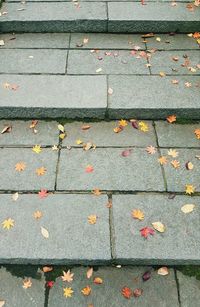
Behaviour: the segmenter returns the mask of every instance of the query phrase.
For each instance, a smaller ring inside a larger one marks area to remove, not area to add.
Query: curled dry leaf
[[[159,268],[157,272],[159,276],[160,275],[165,276],[169,274],[169,271],[167,267],[162,267],[160,268]]]
[[[156,231],[157,229],[157,231],[162,233],[165,232],[165,226],[159,221],[157,222],[153,222],[152,225],[153,226]]]
[[[124,130],[123,129],[122,127],[116,127],[112,130],[116,133],[119,133]]]
[[[6,125],[1,132],[1,134],[8,133],[10,133],[12,130],[12,126],[10,125]]]
[[[121,155],[124,157],[127,157],[131,154],[132,150],[133,149],[128,149],[130,150],[126,150],[122,151]]]
[[[62,132],[63,134],[65,131],[65,129],[63,125],[59,124],[58,126],[58,130]]]
[[[50,272],[54,269],[53,268],[52,266],[44,266],[42,269],[43,272],[46,273]]]
[[[17,201],[18,197],[19,197],[19,193],[17,192],[13,194],[12,197],[13,201]]]
[[[143,289],[139,288],[136,288],[133,292],[133,296],[136,297],[140,297],[143,293]]]
[[[0,300],[0,307],[3,307],[5,305],[6,301],[4,300]]]
[[[92,277],[93,273],[93,268],[91,268],[93,267],[89,268],[86,274],[88,279],[90,279]]]
[[[198,128],[194,130],[194,134],[195,134],[197,139],[200,139],[200,128]]]
[[[90,295],[92,290],[90,286],[88,286],[84,287],[81,291],[81,293],[85,296],[89,296]]]
[[[41,226],[41,233],[44,238],[48,239],[49,237],[49,233],[47,229]]]
[[[130,299],[132,295],[132,292],[130,288],[126,287],[124,287],[121,291],[122,295],[127,299]]]
[[[151,277],[151,271],[147,271],[143,274],[142,278],[144,282],[149,280]]]
[[[185,164],[187,170],[192,170],[194,167],[193,163],[189,161]]]
[[[89,125],[84,125],[80,128],[83,130],[87,130],[91,128],[91,126]]]
[[[195,206],[194,204],[185,204],[185,205],[181,207],[181,211],[186,214],[189,213],[190,213],[194,210]]]
[[[103,283],[103,279],[99,277],[95,277],[93,281],[95,284],[102,284]]]

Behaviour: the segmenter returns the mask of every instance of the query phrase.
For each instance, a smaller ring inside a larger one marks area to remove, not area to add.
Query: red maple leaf
[[[145,227],[141,229],[140,230],[141,236],[145,237],[143,238],[148,238],[149,235],[154,235],[155,231],[151,228],[149,227]]]
[[[48,196],[48,191],[44,189],[41,189],[41,190],[38,194],[40,198],[44,198]]]
[[[47,281],[46,283],[46,287],[52,288],[54,284],[54,281]]]
[[[132,297],[132,292],[130,288],[126,287],[124,287],[121,291],[122,294],[125,298],[130,299],[131,295]]]

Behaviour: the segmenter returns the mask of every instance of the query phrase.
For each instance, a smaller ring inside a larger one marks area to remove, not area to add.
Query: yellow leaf
[[[195,187],[194,186],[189,184],[190,185],[186,185],[185,188],[185,193],[190,195],[194,193],[195,191]]]
[[[74,273],[71,273],[69,269],[67,272],[63,271],[63,276],[61,276],[62,280],[63,281],[70,282],[74,281],[73,280]]]
[[[185,204],[185,205],[181,207],[181,211],[186,214],[189,213],[190,213],[194,210],[195,206],[194,204]]]
[[[63,134],[65,130],[65,129],[63,125],[59,124],[58,126],[58,130],[62,132]]]
[[[85,296],[89,296],[91,293],[91,287],[89,286],[84,287],[81,291],[81,293]]]
[[[158,272],[158,276],[159,275],[165,276],[169,274],[169,271],[167,267],[160,267],[162,268],[158,269],[157,274]]]
[[[168,164],[167,163],[167,158],[165,156],[161,156],[158,160],[158,162],[162,165]]]
[[[132,211],[132,216],[134,219],[143,220],[144,218],[144,214],[141,210],[137,209]]]
[[[10,228],[14,226],[14,220],[10,218],[7,219],[2,222],[2,224],[4,229],[8,229],[9,231]]]
[[[162,223],[158,221],[159,222],[153,222],[152,225],[156,231],[157,230],[159,232],[163,233],[165,231],[165,227]]]
[[[95,215],[92,215],[88,216],[88,223],[91,224],[96,224],[97,218],[97,216]]]
[[[48,237],[49,239],[49,233],[47,229],[41,226],[41,233],[43,236],[43,237],[47,239]]]
[[[66,136],[66,133],[61,133],[59,136],[59,138],[63,140]]]
[[[166,73],[165,72],[161,72],[158,74],[162,77],[165,77],[166,75]]]
[[[64,293],[63,295],[67,298],[72,297],[72,295],[74,292],[70,286],[69,288],[67,287],[63,289]]]
[[[118,123],[120,127],[124,127],[128,125],[127,121],[122,119],[118,122]]]
[[[76,142],[77,145],[79,145],[83,143],[83,141],[79,139],[77,139]]]
[[[148,126],[145,122],[141,121],[142,122],[139,122],[138,126],[139,124],[139,129],[144,132],[148,132],[149,131],[149,127]]]
[[[30,278],[28,279],[23,280],[23,286],[21,286],[25,289],[30,288],[32,286],[32,282]]]
[[[35,153],[39,154],[42,150],[40,145],[35,145],[32,149]]]
[[[174,158],[178,157],[179,153],[174,149],[169,149],[168,151],[168,155]]]

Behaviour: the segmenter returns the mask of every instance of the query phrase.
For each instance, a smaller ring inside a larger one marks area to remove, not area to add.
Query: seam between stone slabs
[[[147,42],[145,39],[144,43],[145,45],[145,51],[147,52],[148,51],[147,46]],[[148,66],[149,74],[151,75],[152,74],[150,66]],[[146,61],[147,59],[147,64],[150,64],[149,58],[147,56]]]
[[[66,63],[65,70],[65,75],[67,75],[68,66],[69,54],[69,48],[67,51]],[[71,39],[71,34],[70,34],[68,42],[68,43],[70,47]]]
[[[148,77],[155,76],[161,76],[158,74],[149,74],[151,73],[143,74],[133,74],[135,73],[129,74],[121,74],[115,73],[117,74],[111,74],[107,73],[107,74],[102,73],[84,74],[78,73],[80,74],[74,74],[56,73],[4,73],[0,72],[0,75],[11,75],[15,76],[19,75],[26,76],[33,76],[31,75],[40,76],[78,76],[100,76],[98,75],[104,76],[108,75],[109,76],[150,76]],[[173,77],[196,77],[200,76],[200,74],[166,74],[166,76]]]
[[[181,305],[180,291],[180,286],[177,274],[177,272],[176,268],[172,269],[174,270],[174,274],[176,283],[177,293],[178,299],[179,307],[181,307],[182,303]]]
[[[85,48],[79,47],[68,47],[70,48],[62,47],[53,48],[43,47],[17,47],[13,48],[9,47],[3,47],[5,48],[0,48],[0,50],[43,50],[59,50],[78,51],[76,50],[83,51],[89,51],[92,49],[97,49],[101,51],[113,50],[114,51],[130,51],[134,48],[116,48],[118,47],[113,48],[107,47],[109,48],[91,47],[83,47]],[[183,51],[199,51],[199,49],[198,48],[188,49],[175,49],[177,48],[171,49],[162,49],[156,48],[156,51],[159,52],[165,52],[178,51],[176,52]],[[140,51],[145,51],[149,52],[149,50],[150,49],[141,47],[142,48],[138,50]],[[98,33],[101,34],[105,34],[105,35],[109,34],[113,34],[118,35],[115,33]],[[86,35],[92,33],[82,33]],[[127,35],[125,34],[118,34],[121,35]],[[3,32],[1,35],[5,35]],[[33,3],[39,3],[37,2],[39,1],[35,2]],[[24,34],[20,34],[18,35],[22,35]],[[53,1],[49,2],[52,3],[52,2]],[[40,33],[35,33],[38,34]],[[148,43],[143,43],[146,44]]]
[[[113,260],[116,258],[116,254],[115,239],[114,221],[113,209],[112,204],[112,194],[108,194],[108,201],[111,202],[111,207],[109,207],[109,225],[110,239],[110,243],[111,259]]]
[[[106,33],[108,33],[108,28],[109,16],[108,3],[107,1],[106,4]]]
[[[59,148],[58,152],[58,156],[56,166],[56,171],[55,182],[54,189],[56,192],[57,187],[57,183],[59,168],[60,159],[62,146],[62,142],[63,140],[59,138],[59,143],[58,148]]]

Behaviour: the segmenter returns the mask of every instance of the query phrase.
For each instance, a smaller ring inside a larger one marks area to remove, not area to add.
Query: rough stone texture
[[[69,52],[67,70],[67,74],[149,74],[149,68],[144,64],[147,64],[147,60],[143,58],[137,58],[136,55],[132,56],[129,51],[122,50],[118,51],[111,50],[107,51],[107,50],[101,51],[97,53],[92,53],[88,50],[70,50]],[[111,52],[111,55],[105,55],[105,52]],[[99,69],[103,71],[97,72],[95,71]]]
[[[195,86],[199,81],[199,76],[187,76],[179,78],[179,84],[177,85],[171,84],[172,77],[166,77],[162,78],[159,76],[109,76],[109,85],[113,90],[113,94],[109,96],[109,108],[108,112],[110,118],[132,118],[149,119],[154,118],[158,119],[165,118],[170,114],[175,114],[182,118],[199,118],[200,110],[199,104],[200,98],[200,94],[199,87]],[[192,82],[192,87],[188,88],[185,87],[185,82]]]
[[[156,146],[156,140],[153,127],[150,121],[146,122],[149,128],[149,132],[145,133],[132,127],[131,124],[128,124],[121,133],[116,133],[112,130],[119,125],[117,121],[106,122],[104,121],[102,122],[93,123],[73,122],[65,125],[65,129],[67,132],[67,137],[63,140],[62,145],[65,146],[80,146],[82,145],[77,145],[76,141],[79,139],[83,141],[84,143],[88,142],[92,142],[97,146],[120,146],[118,147],[127,146],[139,146],[143,147],[147,146],[151,144]],[[81,126],[90,124],[91,128],[87,130],[81,130]]]
[[[200,286],[200,281],[195,278],[196,277],[191,277],[183,275],[181,272],[177,271],[177,275],[179,284],[180,297],[181,305],[183,307],[196,307],[199,305],[200,297],[200,290],[199,292]]]
[[[175,124],[171,125],[165,121],[159,121],[155,122],[155,124],[156,129],[157,133],[159,146],[164,147],[198,147],[200,146],[200,140],[197,139],[194,133],[195,129],[196,129],[200,128],[200,123],[194,124]]]
[[[23,278],[21,278],[11,275],[11,273],[7,271],[6,270],[5,268],[1,267],[0,272],[0,277],[1,281],[0,286],[0,291],[1,295],[0,298],[1,300],[5,300],[5,306],[12,307],[12,306],[19,307],[26,307],[28,306],[33,307],[37,306],[38,307],[42,307],[44,306],[45,296],[44,294],[45,288],[44,289],[45,284],[44,277],[39,280],[38,280],[31,278],[32,283],[32,287],[27,289],[23,289],[22,284],[23,286]]]
[[[199,222],[200,214],[200,197],[193,197],[191,202],[191,197],[187,196],[177,196],[173,199],[169,199],[168,195],[148,194],[141,194],[135,195],[114,195],[112,208],[113,212],[113,217],[112,222],[114,226],[113,235],[113,239],[115,250],[115,256],[117,263],[132,264],[170,265],[177,264],[200,264],[200,240],[199,236],[200,226]],[[146,239],[140,235],[140,229],[147,226],[152,227],[151,223],[161,221],[166,227],[164,234],[158,232]],[[142,222],[132,218],[131,213],[132,209],[140,209],[145,213],[145,218]],[[189,214],[184,214],[181,210],[182,205],[193,202],[196,206],[193,212]]]
[[[2,34],[0,38],[4,40],[5,45],[0,47],[1,48],[23,48],[27,49],[34,48],[48,48],[52,49],[57,48],[68,48],[69,46],[69,40],[70,34],[68,33],[25,33],[21,34]]]
[[[36,135],[31,128],[30,130],[31,121],[20,121],[2,120],[0,123],[0,132],[8,125],[12,127],[12,131],[9,133],[0,134],[0,146],[32,146],[36,144],[43,145],[43,146],[48,145],[54,145],[58,144],[59,140],[59,132],[57,127],[58,123],[53,121],[49,122],[45,121],[39,121],[35,128],[37,131]]]
[[[15,222],[14,227],[8,231],[1,228],[0,257],[1,263],[45,264],[47,263],[58,264],[64,263],[73,264],[105,263],[111,259],[110,250],[109,221],[109,211],[106,207],[107,197],[105,196],[96,197],[91,195],[53,195],[53,194],[44,199],[40,199],[37,195],[20,195],[17,202],[13,202],[10,195],[3,194],[0,198],[1,205],[0,220],[2,221],[10,216]],[[90,214],[95,214],[99,217],[96,224],[92,225],[88,223],[87,219]],[[41,210],[43,214],[42,218],[38,220],[33,219],[33,213],[37,210]],[[44,238],[41,233],[41,227],[47,228],[49,235],[49,239]]]
[[[121,156],[123,149],[121,148],[99,148],[95,150],[85,151],[83,149],[73,148],[70,150],[63,149],[61,152],[61,157],[59,165],[57,188],[59,190],[92,190],[96,187],[102,190],[112,190],[133,191],[137,190],[142,191],[164,191],[164,184],[160,167],[157,161],[158,157],[157,154],[150,156],[146,153],[145,149],[134,148],[129,156],[125,157]],[[92,165],[94,169],[93,173],[87,173],[85,169],[87,165]]]
[[[170,3],[149,3],[145,6],[143,6],[139,3],[125,2],[109,2],[108,5],[108,31],[111,32],[154,32],[183,32],[181,33],[195,32],[199,28],[200,24],[200,13],[198,9],[191,13],[188,9],[186,9],[185,3],[181,3],[176,7],[172,7]]]
[[[143,38],[141,38],[141,35],[131,34],[124,34],[94,33],[73,33],[71,35],[70,48],[77,48],[82,49],[91,48],[96,49],[94,48],[103,49],[133,49],[135,45],[141,47],[141,49],[145,49],[145,45],[143,42]],[[83,43],[84,38],[88,38],[89,40],[87,44]]]
[[[200,154],[199,153],[199,148],[198,150],[190,149],[177,149],[178,153],[179,151],[179,155],[177,158],[173,158],[169,156],[168,157],[168,164],[164,165],[164,169],[167,183],[167,187],[168,191],[184,192],[185,190],[185,185],[188,184],[192,184],[196,187],[196,191],[200,192],[199,176],[200,176],[199,162],[200,162],[195,156]],[[178,160],[180,163],[180,168],[176,169],[169,163],[173,160]],[[188,161],[192,162],[194,166],[193,170],[187,170],[185,165]],[[161,149],[161,155],[166,156],[167,156],[168,149]]]
[[[196,39],[190,37],[186,34],[171,35],[167,34],[155,34],[155,36],[151,38],[147,38],[145,39],[147,42],[147,49],[150,49],[155,48],[159,50],[186,50],[195,49],[199,50],[199,46],[196,40]],[[161,41],[156,40],[160,37]]]
[[[72,2],[63,3],[61,2],[43,2],[31,3],[31,2],[24,5],[20,5],[17,3],[7,3],[2,5],[2,11],[8,11],[7,15],[1,17],[0,24],[1,31],[6,33],[11,32],[63,32],[72,31],[76,32],[80,31],[101,32],[106,32],[107,26],[106,3],[100,2],[82,2],[79,10]],[[26,8],[22,11],[16,11],[20,8]]]
[[[104,118],[105,111],[107,104],[107,89],[106,78],[102,76],[36,76],[32,75],[28,76],[16,75],[2,75],[0,78],[0,84],[8,83],[11,84],[16,84],[20,87],[15,91],[1,87],[0,92],[1,97],[0,106],[0,118],[32,118],[36,117],[41,118],[48,117],[52,118],[59,117],[73,118],[77,117],[82,118],[87,117]]]
[[[199,51],[188,51],[184,50],[186,51],[158,51],[151,55],[150,62],[151,66],[150,69],[153,74],[158,74],[161,72],[163,72],[167,74],[176,75],[191,75],[200,74],[200,69],[198,69],[196,65],[200,63],[200,56]],[[189,64],[185,67],[181,66],[186,62],[184,61],[189,60]],[[196,70],[195,72],[191,72],[190,68],[192,67]],[[174,61],[173,58],[175,58],[178,57],[178,61]],[[188,58],[186,59],[184,58],[187,54]],[[200,82],[200,78],[199,76],[199,80]]]
[[[47,73],[56,74],[60,73],[64,74],[65,72],[67,55],[67,51],[61,50],[35,50],[31,49],[27,50],[14,50],[16,49],[5,50],[5,49],[0,51],[0,61],[2,64],[0,68],[0,73]]]
[[[178,301],[176,284],[173,270],[170,270],[170,274],[164,277],[158,275],[156,271],[152,271],[152,276],[151,281],[144,283],[141,277],[144,273],[146,269],[152,269],[150,268],[138,268],[134,267],[128,268],[123,268],[119,269],[110,267],[104,267],[93,273],[95,277],[100,277],[104,280],[102,285],[96,285],[92,282],[93,278],[90,280],[87,279],[86,274],[87,268],[74,268],[72,271],[75,275],[74,281],[69,285],[74,289],[74,294],[71,299],[67,300],[67,306],[71,307],[84,306],[90,306],[87,304],[92,304],[97,307],[102,306],[107,307],[126,306],[128,307],[136,305],[140,307],[149,307],[150,305],[158,307],[171,307],[169,306],[177,307],[179,306]],[[63,289],[66,285],[59,277],[51,290],[49,298],[49,307],[58,306],[66,306],[66,299],[63,295]],[[123,297],[121,293],[121,289],[126,286],[132,288],[130,289],[142,288],[144,292],[139,298],[132,298],[128,300]],[[91,295],[87,297],[82,295],[81,291],[86,285],[90,285],[92,289]]]
[[[23,190],[39,190],[43,188],[50,190],[53,190],[55,185],[56,168],[58,153],[49,149],[45,149],[39,154],[33,152],[31,148],[0,148],[0,167],[1,177],[0,186],[0,190],[16,190],[14,191]],[[17,162],[23,162],[26,164],[26,168],[23,172],[18,172],[14,169]],[[38,176],[35,171],[39,167],[44,167],[47,169],[46,173],[42,176]]]

